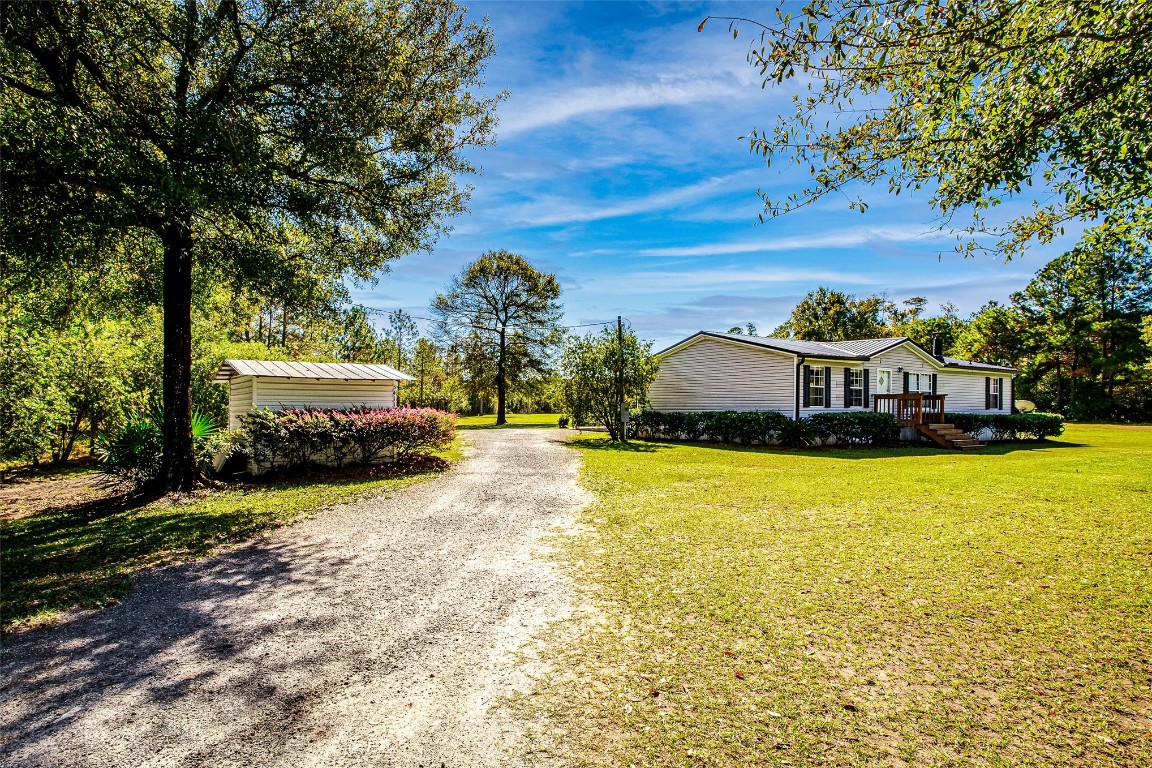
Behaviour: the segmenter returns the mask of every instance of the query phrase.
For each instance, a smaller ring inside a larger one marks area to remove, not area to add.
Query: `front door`
[[[891,370],[885,369],[879,369],[877,372],[877,394],[891,394]]]

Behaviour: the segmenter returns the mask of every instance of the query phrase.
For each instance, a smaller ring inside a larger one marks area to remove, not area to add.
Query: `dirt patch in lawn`
[[[113,499],[117,494],[115,490],[101,485],[99,474],[91,470],[90,465],[85,464],[66,474],[49,474],[45,475],[31,474],[16,477],[0,485],[0,520],[12,520],[52,510],[78,506]]]

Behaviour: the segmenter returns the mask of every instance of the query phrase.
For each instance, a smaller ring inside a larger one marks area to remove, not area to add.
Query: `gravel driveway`
[[[472,457],[441,477],[394,494],[345,504],[223,556],[148,573],[120,605],[79,615],[54,630],[6,637],[0,700],[0,748],[8,766],[166,766],[502,766],[521,737],[516,725],[500,705],[501,697],[527,687],[530,669],[517,665],[513,654],[543,623],[572,614],[574,601],[561,575],[536,553],[551,528],[567,526],[585,498],[576,481],[578,454],[563,447],[564,433],[545,428],[467,431]],[[510,764],[539,763],[520,757]]]

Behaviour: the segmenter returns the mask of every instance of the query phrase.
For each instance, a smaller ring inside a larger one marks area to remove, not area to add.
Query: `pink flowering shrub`
[[[253,411],[244,417],[241,428],[248,454],[259,471],[290,469],[311,464],[340,467],[350,462],[373,464],[389,459],[403,459],[415,452],[446,447],[455,437],[456,415],[428,408],[406,408],[384,409],[354,408],[350,409],[290,409],[278,411]]]

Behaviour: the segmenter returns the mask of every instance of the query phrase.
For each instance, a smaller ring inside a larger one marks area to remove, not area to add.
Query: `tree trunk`
[[[502,425],[507,423],[506,414],[506,342],[505,329],[501,328],[499,334],[499,345],[497,361],[497,412],[496,425]]]
[[[163,295],[164,304],[163,323],[163,460],[159,487],[166,491],[188,491],[193,489],[198,478],[195,462],[191,425],[192,325],[191,311],[192,297],[192,244],[190,211],[185,205],[171,219],[162,234],[164,249]]]

